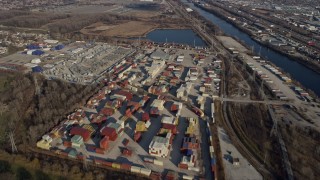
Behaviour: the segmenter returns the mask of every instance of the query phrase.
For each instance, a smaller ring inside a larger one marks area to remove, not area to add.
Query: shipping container
[[[99,154],[104,154],[105,150],[101,148],[97,148],[96,147],[95,152]]]
[[[183,175],[182,178],[184,180],[193,180],[195,178],[193,176]]]
[[[121,169],[130,171],[131,169],[131,165],[126,163],[122,163],[124,164],[121,164]]]
[[[179,168],[184,169],[188,169],[188,165],[186,164],[179,163],[178,166]]]
[[[131,166],[131,167],[130,171],[134,173],[140,173],[141,168],[136,166]]]
[[[211,158],[211,162],[210,160],[211,166],[213,165],[216,165],[216,159],[215,158]]]
[[[119,169],[121,168],[121,164],[117,163],[112,163],[112,168]]]
[[[132,155],[132,151],[126,148],[124,148],[122,152],[123,155],[127,156],[131,156]]]
[[[103,164],[104,165],[109,167],[113,167],[112,166],[113,163],[108,161],[104,161]]]
[[[199,172],[201,170],[197,167],[188,167],[188,170],[195,171],[195,172]]]
[[[150,163],[154,163],[154,159],[152,158],[145,157],[144,160],[146,162]]]
[[[212,165],[211,167],[211,171],[214,172],[216,172],[216,165]]]
[[[72,145],[73,144],[69,141],[64,141],[63,143],[64,147],[71,147]]]
[[[150,169],[142,168],[140,170],[140,174],[142,174],[149,177],[151,173],[151,170]]]
[[[154,162],[154,164],[159,166],[163,166],[163,161],[162,161],[155,159],[154,160],[153,164]]]
[[[142,136],[141,132],[136,132],[134,135],[134,140],[135,142],[139,142],[141,140],[141,136]]]

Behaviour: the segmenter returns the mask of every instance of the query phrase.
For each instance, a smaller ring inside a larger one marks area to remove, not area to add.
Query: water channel
[[[310,89],[315,92],[320,97],[320,75],[295,61],[294,61],[287,57],[264,46],[260,44],[255,41],[247,34],[241,31],[235,27],[231,24],[216,16],[197,7],[196,7],[191,3],[186,2],[188,1],[183,0],[184,3],[188,4],[191,8],[195,10],[201,15],[213,23],[218,26],[223,30],[225,34],[235,37],[239,39],[249,46],[254,48],[255,53],[259,54],[265,59],[270,61],[291,75],[292,78],[300,82],[305,87]]]

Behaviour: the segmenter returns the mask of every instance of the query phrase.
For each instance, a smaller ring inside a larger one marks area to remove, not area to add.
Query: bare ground
[[[265,166],[271,171],[275,178],[282,178],[286,176],[282,169],[281,151],[278,144],[276,140],[272,135],[270,138],[270,131],[272,126],[272,122],[268,115],[266,106],[262,104],[249,104],[229,103],[227,111],[231,118],[232,125],[238,136],[241,140],[257,159],[261,162],[265,162]]]

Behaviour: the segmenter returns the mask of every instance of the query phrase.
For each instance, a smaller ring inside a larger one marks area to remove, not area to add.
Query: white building
[[[184,58],[184,56],[178,56],[177,59],[178,62],[183,62]]]
[[[153,156],[162,157],[167,157],[169,155],[170,143],[170,139],[172,135],[171,133],[168,133],[166,137],[155,136],[151,142],[149,146],[149,154]]]
[[[156,99],[155,99],[151,105],[151,107],[157,107],[160,111],[164,109],[164,105],[165,101],[164,100]]]
[[[166,116],[162,118],[161,123],[167,124],[171,124],[176,125],[178,124],[178,119],[179,118]]]
[[[41,60],[38,58],[34,58],[36,59],[32,59],[31,62],[31,63],[36,64],[41,63]]]

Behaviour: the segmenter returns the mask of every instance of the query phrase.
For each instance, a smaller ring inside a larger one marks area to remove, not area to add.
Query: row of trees
[[[32,28],[39,28],[44,25],[49,23],[55,20],[64,19],[70,17],[70,15],[64,14],[53,14],[39,13],[35,13],[37,14],[19,15],[21,16],[18,15],[11,18],[1,20],[0,23],[7,26],[23,27]]]
[[[60,14],[38,13],[40,12],[34,13],[22,11],[5,11],[0,13],[0,24],[7,26],[21,27],[30,28],[39,28],[47,24],[49,29],[53,33],[65,33],[77,31],[81,30],[83,28],[96,22],[114,23],[118,20],[135,20],[138,18],[128,15],[119,15],[106,13],[86,14]]]
[[[78,15],[73,15],[72,17],[68,18],[52,23],[48,25],[50,32],[55,33],[60,33],[62,34],[70,32],[78,31],[85,27],[97,22],[103,22],[108,24],[112,23],[116,23],[116,21],[127,20],[135,20],[138,18],[131,16],[118,15],[110,14],[80,14]]]
[[[21,16],[30,14],[30,12],[26,11],[11,10],[9,11],[0,11],[0,21],[3,20],[9,19],[17,16]]]
[[[0,105],[8,107],[7,111],[1,112],[0,117],[1,130],[0,134],[3,146],[1,147],[10,147],[6,140],[7,140],[7,135],[10,131],[14,131],[17,145],[34,145],[39,138],[55,126],[68,115],[67,114],[84,104],[87,99],[91,96],[100,88],[95,85],[88,86],[73,84],[58,80],[45,80],[41,75],[29,74],[27,75],[17,74],[14,79],[2,93],[0,100]]]

